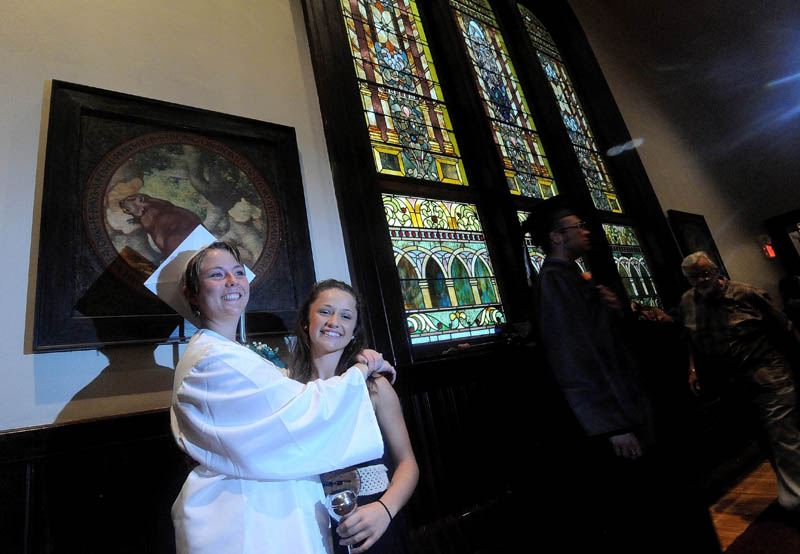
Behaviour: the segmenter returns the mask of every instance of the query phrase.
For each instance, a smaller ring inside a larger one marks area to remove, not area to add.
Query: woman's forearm
[[[419,476],[419,470],[415,459],[413,458],[400,461],[397,465],[393,476],[389,486],[380,499],[388,509],[393,517],[397,514],[408,501],[413,493],[417,484]]]

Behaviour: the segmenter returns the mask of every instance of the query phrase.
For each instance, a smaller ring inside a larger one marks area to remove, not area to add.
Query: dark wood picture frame
[[[705,251],[717,265],[723,275],[730,278],[704,216],[696,214],[674,210],[667,210],[668,221],[683,258],[696,251]]]
[[[765,223],[771,239],[773,247],[789,275],[800,275],[800,208],[768,219]]]
[[[183,319],[142,285],[148,274],[169,251],[158,231],[136,213],[132,214],[119,198],[155,182],[164,191],[194,189],[199,181],[206,188],[195,196],[205,207],[196,216],[177,206],[183,201],[180,197],[156,199],[173,211],[198,219],[209,229],[211,213],[217,227],[209,230],[243,244],[253,245],[249,266],[254,270],[246,327],[249,337],[284,334],[292,330],[299,305],[315,279],[298,153],[294,128],[55,80],[52,85],[43,185],[33,344],[33,352],[96,348],[108,345],[181,342],[187,338]],[[147,250],[152,259],[146,259],[135,249],[120,247],[121,241],[133,241],[135,236],[140,251]],[[240,224],[242,205],[255,215]],[[153,197],[137,194],[143,202]]]

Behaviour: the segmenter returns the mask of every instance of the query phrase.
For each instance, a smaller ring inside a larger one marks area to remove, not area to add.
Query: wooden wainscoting
[[[570,474],[561,463],[577,428],[537,349],[528,345],[502,345],[483,349],[475,348],[448,358],[415,363],[413,367],[401,367],[397,388],[421,472],[419,486],[405,510],[412,551],[427,554],[463,554],[519,552],[519,544],[534,537],[544,545],[566,533],[580,533],[584,515],[564,493]],[[164,410],[121,417],[0,433],[0,552],[27,554],[143,554],[174,554],[170,508],[189,469],[186,456],[176,447],[170,432],[168,411]],[[706,460],[694,458],[702,469]]]
[[[0,497],[2,504],[0,523],[0,551],[12,553],[174,553],[172,527],[169,510],[187,472],[184,455],[175,446],[169,427],[169,413],[164,411],[79,423],[52,426],[0,434]]]

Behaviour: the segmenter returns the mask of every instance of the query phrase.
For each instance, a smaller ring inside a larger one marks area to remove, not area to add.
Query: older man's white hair
[[[681,269],[684,276],[688,276],[690,269],[697,265],[704,258],[713,269],[718,269],[718,267],[709,255],[704,251],[697,251],[691,254],[690,254],[684,258],[681,264]]]

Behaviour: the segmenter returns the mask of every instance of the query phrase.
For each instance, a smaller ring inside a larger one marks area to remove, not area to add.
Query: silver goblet
[[[333,519],[339,523],[342,519],[356,510],[357,506],[357,498],[356,493],[352,490],[347,489],[334,493],[328,494],[326,498],[326,508]],[[347,545],[348,554],[351,550],[350,545]]]

